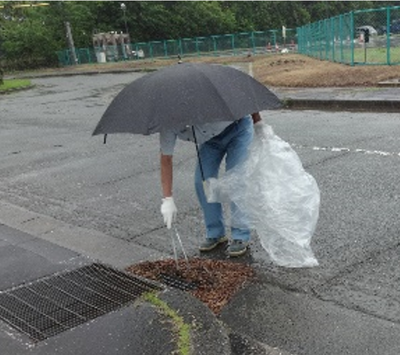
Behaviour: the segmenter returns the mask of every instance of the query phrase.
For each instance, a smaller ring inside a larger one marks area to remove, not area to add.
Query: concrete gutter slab
[[[88,258],[82,257],[77,253],[65,248],[56,245],[10,227],[0,224],[0,290],[4,290],[63,270],[69,269],[73,269],[89,262]]]

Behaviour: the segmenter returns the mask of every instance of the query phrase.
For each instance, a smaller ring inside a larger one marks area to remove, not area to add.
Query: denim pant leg
[[[205,180],[211,177],[217,178],[222,160],[226,154],[226,169],[229,170],[246,158],[248,149],[253,137],[253,125],[251,117],[249,116],[232,124],[220,134],[207,142],[201,145],[200,150],[200,157]],[[197,196],[203,211],[208,238],[215,238],[225,235],[225,230],[222,205],[219,203],[208,203],[205,194],[200,169],[198,164],[196,169],[195,178],[195,185]],[[236,205],[231,204],[232,214],[235,220],[235,226],[231,228],[232,238],[246,241],[250,239],[250,232],[245,213],[239,210]]]
[[[235,132],[232,132],[233,136],[227,148],[226,165],[227,171],[231,169],[244,160],[247,156],[249,146],[253,138],[254,131],[252,120],[246,118],[239,121],[235,128]],[[231,202],[231,214],[232,222],[231,220],[232,228],[231,226],[232,239],[237,240],[248,241],[250,238],[251,231],[250,231],[248,218],[246,212],[239,209],[237,205]]]
[[[206,230],[207,238],[218,238],[225,235],[225,229],[222,205],[219,203],[208,203],[205,194],[199,163],[198,161],[195,174],[195,188],[199,202],[203,212]],[[205,180],[211,177],[217,177],[220,166],[225,153],[224,147],[211,140],[201,145],[200,150],[200,158]]]

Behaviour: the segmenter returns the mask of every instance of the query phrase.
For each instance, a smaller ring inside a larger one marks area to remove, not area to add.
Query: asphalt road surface
[[[104,146],[102,137],[91,137],[92,132],[107,106],[123,86],[142,75],[135,73],[34,79],[35,89],[0,96],[0,200],[73,226],[101,232],[119,241],[153,250],[158,253],[172,255],[169,233],[164,227],[160,213],[161,193],[159,178],[159,157],[158,136],[111,135]],[[252,247],[251,261],[264,270],[265,276],[282,289],[297,290],[317,297],[324,302],[332,302],[350,310],[356,310],[379,320],[399,325],[400,321],[400,243],[399,239],[400,223],[399,213],[400,129],[398,114],[281,110],[261,114],[278,136],[290,143],[299,155],[307,171],[317,180],[321,193],[320,215],[312,246],[320,265],[311,269],[285,269],[274,266],[255,238]],[[175,171],[174,195],[179,212],[176,224],[189,256],[197,255],[197,244],[204,234],[202,218],[193,188],[193,172],[196,161],[195,147],[190,143],[179,142],[174,159]]]

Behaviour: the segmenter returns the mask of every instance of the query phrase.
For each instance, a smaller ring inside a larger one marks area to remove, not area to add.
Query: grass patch
[[[0,85],[0,91],[5,92],[3,91],[8,91],[10,90],[23,88],[31,86],[31,81],[26,79],[4,79],[3,82],[4,83]]]
[[[191,346],[190,337],[190,325],[185,323],[182,317],[181,317],[171,308],[163,301],[158,298],[156,294],[152,293],[147,293],[143,295],[144,300],[152,304],[161,310],[163,314],[164,314],[172,320],[178,336],[178,355],[189,355]]]
[[[387,57],[388,53],[386,48],[373,48],[367,47],[365,52],[364,48],[358,48],[354,50],[354,62],[364,63],[366,58],[366,63],[380,65],[385,65],[387,62]],[[400,58],[400,48],[394,47],[390,47],[390,59],[393,64],[396,60],[394,59]]]

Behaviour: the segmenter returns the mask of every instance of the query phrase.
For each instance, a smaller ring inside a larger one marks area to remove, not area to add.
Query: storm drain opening
[[[159,278],[161,282],[170,287],[176,288],[181,290],[184,291],[194,290],[198,288],[198,283],[196,282],[191,282],[187,281],[182,278],[164,273],[160,273]]]
[[[132,302],[146,292],[161,290],[160,286],[150,280],[143,279],[134,275],[125,273],[105,265],[96,263],[74,270],[65,272],[35,281],[29,284],[20,286],[12,289],[0,292],[0,319],[19,331],[28,335],[33,341],[38,342],[92,320],[100,316],[116,310]]]

